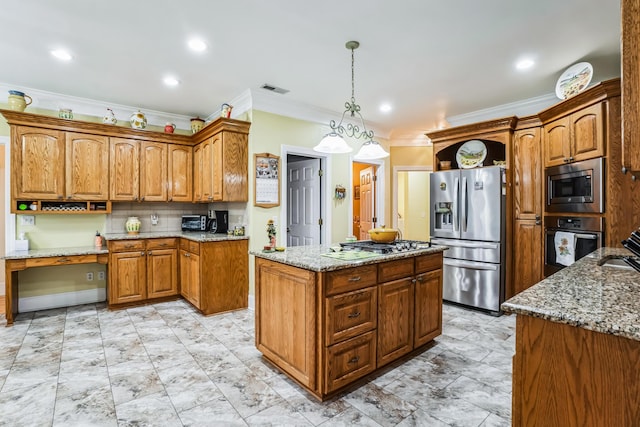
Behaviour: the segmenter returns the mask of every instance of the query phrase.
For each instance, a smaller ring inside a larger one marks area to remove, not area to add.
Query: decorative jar
[[[59,118],[66,119],[73,119],[73,113],[71,109],[59,109]]]
[[[126,230],[128,234],[138,234],[140,230],[140,227],[141,223],[138,217],[132,216],[133,217],[128,217],[128,218],[125,223],[125,230]]]
[[[116,125],[117,123],[117,119],[112,109],[108,108],[107,109],[107,113],[103,117],[102,122],[105,124]]]
[[[193,134],[194,134],[201,130],[204,126],[205,121],[202,119],[198,117],[191,119],[191,129]]]
[[[144,114],[138,110],[137,112],[133,113],[130,117],[130,123],[132,128],[137,129],[145,129],[147,124],[147,120]]]
[[[32,102],[32,98],[22,92],[14,90],[9,90],[8,105],[9,110],[19,111],[21,112],[25,110],[26,106],[30,105]],[[27,97],[28,101],[24,99]]]
[[[164,132],[167,133],[174,133],[176,127],[175,124],[168,122],[167,122],[164,128]]]
[[[234,107],[229,104],[225,103],[221,105],[221,117],[224,118],[230,118],[231,114],[231,112],[233,108]]]

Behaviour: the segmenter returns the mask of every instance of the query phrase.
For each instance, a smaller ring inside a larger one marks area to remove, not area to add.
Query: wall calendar
[[[280,165],[280,157],[269,153],[261,153],[259,154],[254,154],[254,168],[255,172],[254,191],[254,206],[265,207],[272,207],[279,206],[280,188],[280,179],[279,175]]]

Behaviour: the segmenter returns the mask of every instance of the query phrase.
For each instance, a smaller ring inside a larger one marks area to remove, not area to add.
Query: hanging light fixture
[[[373,130],[367,130],[362,116],[360,112],[361,107],[355,102],[354,87],[354,50],[359,47],[359,42],[355,41],[350,41],[345,44],[346,48],[351,50],[351,83],[352,89],[350,101],[345,102],[345,110],[342,115],[340,122],[336,124],[335,120],[330,121],[331,132],[324,136],[320,143],[313,148],[315,151],[332,154],[352,152],[352,148],[347,143],[343,137],[343,135],[357,139],[363,139],[366,141],[354,157],[357,160],[363,160],[380,159],[390,155],[382,147],[379,143],[373,140],[374,134]],[[360,130],[360,126],[348,123],[344,127],[343,122],[347,113],[353,118],[357,115],[360,119],[362,130]]]

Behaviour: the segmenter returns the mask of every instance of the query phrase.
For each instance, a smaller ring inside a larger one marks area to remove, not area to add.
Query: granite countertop
[[[623,248],[601,248],[508,300],[502,304],[502,309],[507,312],[537,317],[594,331],[623,337],[640,341],[640,273],[633,270],[610,266],[599,266],[597,261],[607,256],[633,255]]]
[[[17,259],[38,258],[55,257],[68,256],[85,255],[104,254],[108,254],[108,249],[105,247],[97,248],[94,246],[84,246],[82,247],[54,248],[40,249],[31,249],[27,251],[10,251],[3,257],[6,259]]]
[[[415,257],[415,256],[443,252],[448,247],[436,245],[406,252],[387,254],[379,254],[365,259],[347,260],[335,259],[321,255],[331,253],[331,246],[337,245],[314,245],[308,246],[287,247],[284,252],[264,252],[261,250],[251,250],[250,253],[254,256],[316,272],[320,272],[336,270],[358,266],[378,263],[392,260]]]
[[[165,231],[163,232],[142,232],[136,235],[132,235],[125,233],[107,233],[103,235],[104,239],[108,241],[111,240],[146,239],[155,238],[183,238],[194,241],[201,242],[223,241],[230,240],[245,240],[250,238],[247,236],[233,236],[221,233],[199,232],[166,231]]]

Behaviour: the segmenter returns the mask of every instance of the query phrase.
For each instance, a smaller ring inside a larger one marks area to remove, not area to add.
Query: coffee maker
[[[217,210],[213,212],[213,218],[210,219],[210,233],[227,233],[228,229],[228,210]]]

